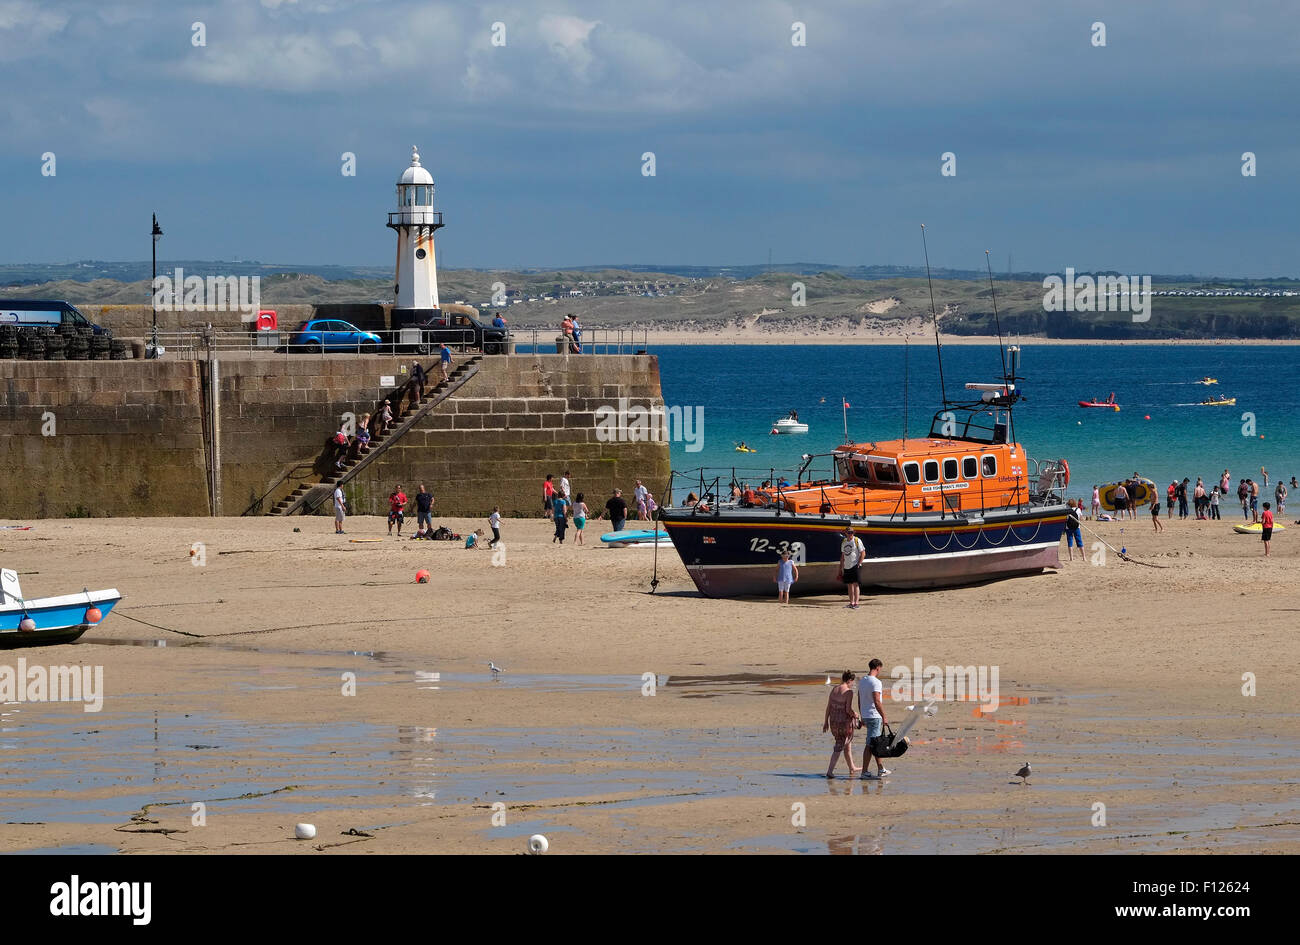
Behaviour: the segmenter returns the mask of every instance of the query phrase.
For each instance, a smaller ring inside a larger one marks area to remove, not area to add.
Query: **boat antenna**
[[[925,234],[925,225],[921,224],[927,276],[935,333],[936,350],[941,388],[941,397],[945,407],[947,406],[946,389],[943,372],[941,347],[939,333],[939,327],[933,292],[933,288],[928,257],[928,247]]]
[[[1008,380],[1005,347],[1002,334],[996,301],[996,297],[991,270],[990,254],[986,249],[986,267],[988,271],[990,289],[995,319],[995,325],[997,330],[1002,369],[1003,380]]]
[[[908,416],[909,360],[910,346],[906,335],[904,335],[905,348],[904,365],[904,379],[903,430],[902,442],[905,448],[906,443]]]

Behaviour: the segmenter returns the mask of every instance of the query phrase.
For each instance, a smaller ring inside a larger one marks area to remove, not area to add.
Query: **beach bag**
[[[906,753],[910,746],[908,737],[896,738],[891,726],[886,723],[882,734],[871,739],[871,753],[878,758],[896,758]]]
[[[431,536],[432,540],[453,540],[453,534],[450,529],[445,526],[440,526],[434,530]]]

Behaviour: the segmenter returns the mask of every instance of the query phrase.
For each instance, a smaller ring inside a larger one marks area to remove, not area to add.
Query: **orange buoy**
[[[428,571],[424,569],[422,569],[416,572],[416,583],[428,583],[430,579],[430,575]]]
[[[1150,415],[1145,415],[1144,419],[1146,420],[1150,420],[1151,419]]]
[[[84,618],[84,622],[90,624],[98,623],[102,618],[102,612],[96,607],[92,607],[87,610]]]

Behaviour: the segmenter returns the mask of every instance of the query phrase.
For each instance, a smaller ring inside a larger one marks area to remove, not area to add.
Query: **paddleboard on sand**
[[[1262,524],[1258,523],[1242,524],[1233,526],[1233,530],[1237,533],[1244,534],[1259,534],[1262,530]],[[1284,530],[1284,526],[1276,524],[1272,527],[1274,532]]]
[[[635,545],[653,545],[657,540],[660,545],[672,544],[666,532],[649,530],[623,530],[604,534],[601,538],[602,543],[613,546],[620,547]]]
[[[1155,483],[1149,479],[1139,478],[1135,489],[1127,486],[1127,479],[1124,483],[1130,492],[1129,501],[1130,507],[1135,505],[1139,507],[1148,505],[1157,494]],[[1115,511],[1114,498],[1114,492],[1121,482],[1114,482],[1101,487],[1099,491],[1102,507],[1109,511]]]
[[[381,542],[385,539],[379,538],[356,538],[348,540],[352,543],[362,543]]]

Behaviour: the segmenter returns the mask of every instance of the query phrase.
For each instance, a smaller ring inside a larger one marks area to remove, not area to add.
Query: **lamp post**
[[[156,247],[163,233],[154,214],[152,218],[152,279],[150,288],[152,309],[152,324],[151,343],[149,356],[156,358],[158,354],[158,337],[156,291]]]

